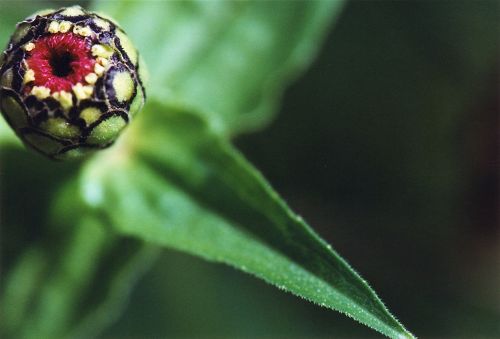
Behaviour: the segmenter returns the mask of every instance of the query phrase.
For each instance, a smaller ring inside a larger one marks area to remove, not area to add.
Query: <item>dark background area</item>
[[[308,72],[285,92],[281,110],[275,121],[265,130],[237,138],[236,144],[295,209],[367,279],[394,314],[419,337],[500,337],[500,240],[498,188],[499,151],[498,147],[499,115],[499,4],[495,1],[429,1],[421,2],[355,1],[349,3],[329,35],[317,60]],[[375,332],[358,325],[343,315],[315,306],[235,270],[171,251],[167,251],[134,290],[128,310],[113,327],[104,333],[104,337],[321,337],[378,336]]]

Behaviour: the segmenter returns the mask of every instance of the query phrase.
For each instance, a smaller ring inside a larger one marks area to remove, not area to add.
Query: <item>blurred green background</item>
[[[499,3],[495,1],[442,1],[436,2],[350,1],[331,31],[318,58],[311,68],[286,91],[277,119],[265,130],[239,137],[235,143],[295,209],[362,274],[401,322],[419,337],[500,337],[500,230],[498,217],[499,45]],[[134,290],[128,308],[115,325],[103,333],[103,338],[176,337],[269,337],[297,338],[316,337],[369,337],[377,334],[340,314],[320,308],[228,267],[206,263],[200,259],[166,250]]]

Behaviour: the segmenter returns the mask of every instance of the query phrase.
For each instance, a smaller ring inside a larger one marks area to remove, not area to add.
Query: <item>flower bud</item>
[[[25,144],[54,159],[77,158],[94,150],[109,147],[143,105],[145,100],[145,91],[141,77],[144,67],[137,51],[126,34],[115,22],[98,14],[87,11],[78,6],[51,10],[37,13],[19,23],[4,52],[0,56],[0,109],[8,122]]]

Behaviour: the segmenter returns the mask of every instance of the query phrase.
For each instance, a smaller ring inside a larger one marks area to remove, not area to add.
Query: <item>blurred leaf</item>
[[[137,278],[148,267],[147,263],[155,256],[157,249],[147,246],[140,240],[123,238],[110,230],[104,223],[84,209],[74,190],[79,163],[63,163],[50,161],[37,154],[15,147],[3,145],[0,153],[1,175],[0,207],[1,213],[0,260],[2,289],[0,297],[2,315],[0,319],[0,338],[29,338],[92,337],[120,314],[130,289]]]
[[[80,338],[92,337],[115,319],[119,315],[128,296],[129,291],[135,281],[149,265],[157,250],[150,246],[144,246],[143,242],[137,240],[121,238],[102,225],[96,218],[88,214],[83,218],[74,206],[75,199],[68,199],[63,206],[72,213],[65,224],[58,221],[58,225],[65,228],[45,233],[45,237],[27,248],[7,277],[2,300],[3,317],[1,323],[1,335],[10,338],[59,338],[63,337]],[[75,215],[80,221],[74,223]]]
[[[88,204],[110,220],[111,224],[120,232],[158,244],[175,248],[215,261],[223,262],[255,275],[283,289],[321,305],[341,312],[391,337],[412,337],[409,333],[393,318],[369,286],[299,217],[291,211],[256,170],[229,144],[213,133],[200,117],[183,110],[176,110],[151,99],[147,109],[121,144],[89,165],[83,178],[82,193]],[[148,130],[146,135],[137,135]]]
[[[21,145],[21,143],[13,131],[7,123],[3,118],[0,118],[0,144],[14,144]]]
[[[321,44],[329,24],[342,7],[343,0],[326,1],[300,1],[296,2],[276,1],[265,2],[259,1],[125,1],[104,1],[95,3],[96,9],[112,16],[118,20],[135,42],[145,59],[151,74],[150,94],[165,102],[180,102],[188,105],[205,115],[210,123],[220,130],[232,134],[264,125],[275,111],[284,87],[300,73],[312,60]]]

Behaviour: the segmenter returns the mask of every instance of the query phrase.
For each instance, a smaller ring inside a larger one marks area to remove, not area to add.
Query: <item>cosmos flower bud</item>
[[[62,159],[79,157],[92,151],[110,146],[144,104],[145,92],[141,76],[144,67],[135,48],[123,30],[109,19],[76,6],[39,12],[19,23],[5,51],[0,56],[0,109],[10,125],[24,142],[38,151],[54,159]]]

